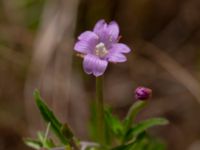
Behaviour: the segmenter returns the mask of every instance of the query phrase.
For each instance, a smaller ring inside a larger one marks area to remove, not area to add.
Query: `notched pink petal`
[[[108,63],[107,61],[103,60],[102,60],[96,56],[94,55],[89,54],[84,57],[83,65],[84,71],[88,74],[92,74],[97,77],[103,75],[107,67]]]
[[[95,69],[93,73],[96,77],[103,75],[108,65],[108,62],[104,60],[98,59],[96,62]]]
[[[86,31],[82,33],[78,38],[80,40],[84,40],[89,41],[87,40],[94,39],[94,40],[97,39],[98,41],[98,37],[94,32],[90,31]]]
[[[124,54],[119,53],[114,53],[108,57],[108,61],[115,63],[122,62],[128,61],[127,60],[126,56],[122,55]]]
[[[107,27],[107,31],[110,37],[111,42],[112,41],[116,41],[118,39],[119,33],[119,27],[117,23],[118,22],[113,21],[109,23]]]
[[[104,19],[102,19],[98,21],[95,25],[95,26],[93,30],[95,33],[99,33],[99,30],[103,29],[105,26],[106,25],[107,25]]]
[[[111,49],[109,50],[113,53],[128,53],[132,50],[125,44],[121,43],[116,43],[114,44],[113,44]]]
[[[92,74],[93,70],[93,65],[92,61],[93,61],[89,54],[85,56],[83,61],[83,65],[84,71],[88,74]]]
[[[75,47],[74,46],[75,51],[86,54],[88,53],[92,53],[92,51],[93,51],[95,47],[98,42],[98,36],[94,33],[90,31],[85,31],[87,32],[83,32],[78,38],[80,40],[76,42]]]
[[[84,41],[77,41],[74,47],[74,50],[81,53],[86,54],[90,51],[89,50],[90,45],[89,47],[88,42]]]

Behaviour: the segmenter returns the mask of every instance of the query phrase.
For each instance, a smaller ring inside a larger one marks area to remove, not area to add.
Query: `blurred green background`
[[[119,23],[121,29],[122,41],[131,47],[132,51],[129,55],[126,63],[115,65],[111,63],[105,74],[105,98],[108,105],[112,106],[116,114],[123,117],[131,105],[134,101],[134,90],[137,86],[142,85],[147,86],[153,89],[153,98],[150,102],[150,105],[142,112],[138,118],[139,120],[153,116],[162,116],[168,118],[172,124],[165,127],[154,128],[150,132],[166,141],[169,150],[200,150],[200,144],[200,45],[200,0],[167,0],[163,1],[159,0],[0,0],[0,150],[29,150],[22,142],[22,137],[30,136],[34,137],[37,130],[43,130],[44,126],[34,103],[32,95],[34,89],[39,88],[42,95],[55,111],[62,121],[69,122],[76,134],[81,139],[88,140],[88,131],[89,107],[94,98],[94,78],[85,74],[82,69],[81,64],[82,60],[74,55],[73,46],[77,36],[83,31],[92,29],[97,20],[104,19],[108,21],[115,20]]]

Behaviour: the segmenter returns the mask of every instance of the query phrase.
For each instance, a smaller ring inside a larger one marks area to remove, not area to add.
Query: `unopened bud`
[[[138,87],[135,91],[135,98],[139,100],[148,100],[152,95],[152,90],[150,88],[142,87]]]

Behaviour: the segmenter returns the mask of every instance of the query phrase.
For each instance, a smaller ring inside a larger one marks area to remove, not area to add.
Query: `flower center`
[[[95,54],[101,58],[106,56],[108,54],[108,50],[106,48],[104,43],[100,42],[100,43],[96,45],[95,50]]]

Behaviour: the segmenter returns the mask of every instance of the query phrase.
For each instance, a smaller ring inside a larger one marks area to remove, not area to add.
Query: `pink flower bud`
[[[135,94],[135,98],[139,100],[148,100],[152,95],[152,90],[150,88],[142,87],[138,87],[137,89],[136,87]]]

